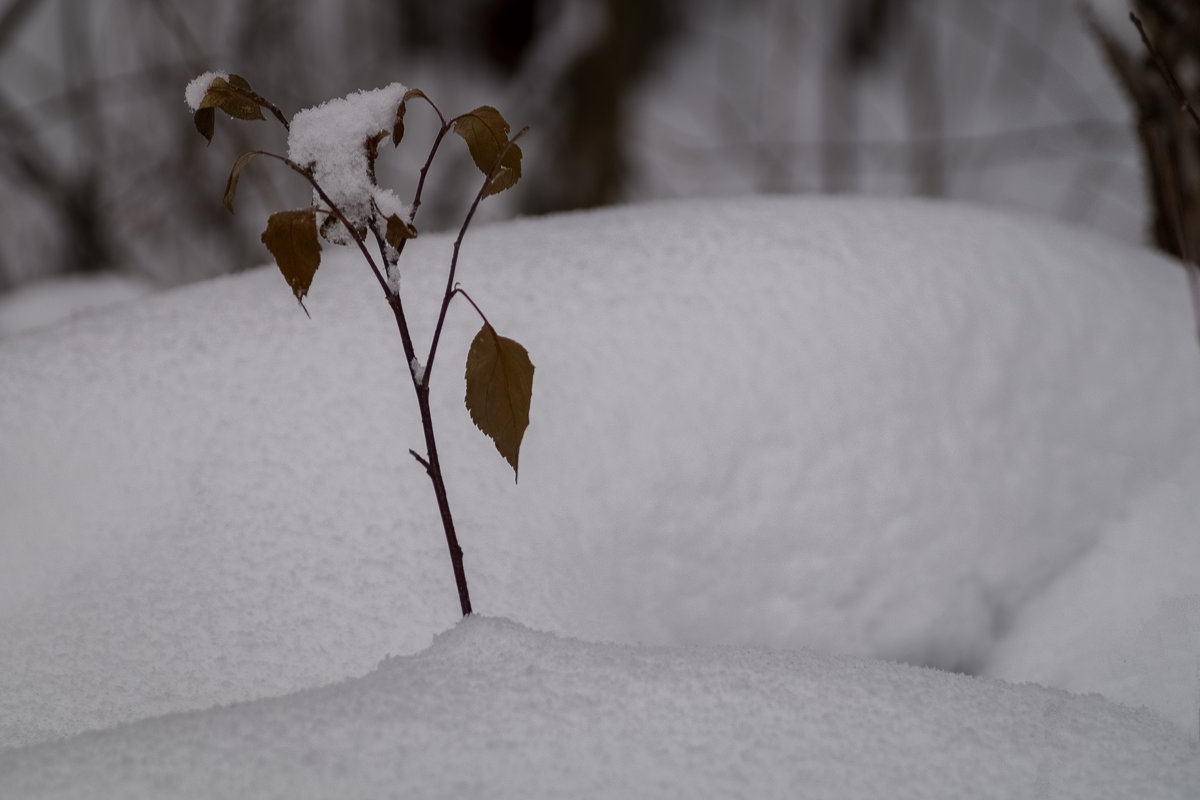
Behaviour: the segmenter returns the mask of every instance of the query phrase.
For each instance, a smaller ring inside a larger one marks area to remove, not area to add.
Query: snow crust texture
[[[1172,557],[1195,532],[1200,370],[1182,273],[1158,256],[1064,228],[963,207],[909,201],[763,198],[607,210],[475,229],[464,245],[459,278],[499,331],[526,345],[538,370],[519,486],[462,409],[461,366],[479,318],[466,305],[453,306],[430,383],[449,489],[477,610],[560,635],[633,644],[753,646],[882,658],[1104,691],[1109,699],[1148,706],[1195,736],[1194,640],[1199,559]],[[422,441],[392,316],[364,265],[330,249],[312,287],[307,321],[273,268],[210,282],[0,345],[0,748],[28,745],[162,714],[272,696],[364,675],[386,654],[416,654],[456,621],[458,603],[428,481],[407,451]],[[450,254],[450,237],[423,235],[406,249],[405,291],[418,293],[410,308],[432,309]],[[1103,592],[1125,593],[1130,573],[1160,588],[1128,608],[1119,630],[1104,624]],[[1163,686],[1152,691],[1119,661],[1134,647],[1119,631],[1141,631],[1150,644],[1137,651]],[[414,310],[422,341],[433,322]],[[1099,678],[1080,666],[1090,658],[1104,665]]]
[[[670,649],[590,644],[536,632],[502,619],[472,618],[461,623],[420,655],[390,659],[363,678],[283,698],[158,719],[49,746],[0,754],[0,785],[15,796],[70,799],[87,796],[156,800],[163,797],[246,798],[410,797],[461,798],[595,797],[600,798],[744,797],[765,798],[1040,798],[1115,800],[1193,797],[1188,787],[1200,786],[1200,762],[1171,727],[1153,715],[1058,691],[1013,686],[876,661],[743,649]]]

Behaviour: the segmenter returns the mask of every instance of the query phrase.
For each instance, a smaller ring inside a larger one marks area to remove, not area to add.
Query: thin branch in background
[[[803,28],[802,15],[793,0],[774,0],[766,11],[770,29],[776,32],[766,54],[764,79],[758,82],[755,113],[760,133],[787,139],[793,137],[798,111],[794,80],[802,68],[798,50],[792,43],[801,40]],[[786,192],[793,183],[791,159],[769,147],[764,146],[756,155],[754,161],[756,190],[760,192]]]
[[[826,53],[821,65],[821,96],[819,113],[822,148],[820,159],[820,191],[829,194],[853,191],[858,183],[857,151],[840,147],[839,143],[856,138],[858,130],[858,105],[857,86],[846,64],[845,54],[835,45]]]
[[[29,13],[38,5],[41,0],[13,0],[0,14],[0,51],[4,50],[21,27]]]
[[[1170,90],[1173,97],[1180,106],[1180,110],[1186,112],[1191,118],[1196,127],[1200,131],[1200,117],[1182,89],[1173,71],[1160,52],[1153,44],[1148,36],[1141,20],[1136,13],[1130,12],[1130,19],[1136,27],[1159,72],[1162,76]]]
[[[1167,194],[1165,201],[1171,215],[1171,226],[1175,235],[1180,256],[1187,276],[1197,340],[1200,344],[1200,266],[1193,257],[1184,224],[1183,202],[1177,175],[1171,167],[1169,155],[1162,131],[1156,129],[1149,133],[1162,173],[1165,177],[1164,188]]]
[[[1197,340],[1200,344],[1200,264],[1195,259],[1190,235],[1186,225],[1185,202],[1179,167],[1172,155],[1163,128],[1152,123],[1143,123],[1143,135],[1148,140],[1152,167],[1161,180],[1161,188],[1166,197],[1161,198],[1168,218],[1168,226],[1173,231],[1179,256],[1184,265],[1188,280]],[[1131,11],[1130,19],[1138,31],[1143,44],[1181,112],[1189,116],[1196,129],[1200,132],[1200,118],[1179,83],[1169,63],[1152,41],[1138,15]]]

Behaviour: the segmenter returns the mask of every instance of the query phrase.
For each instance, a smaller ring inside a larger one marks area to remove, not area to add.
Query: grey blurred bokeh
[[[343,0],[337,3],[295,0],[6,0],[0,11],[0,292],[43,275],[118,270],[166,287],[266,262],[259,235],[268,211],[308,204],[308,191],[293,177],[264,163],[247,170],[234,217],[219,202],[227,171],[239,151],[286,148],[279,125],[220,119],[211,147],[195,132],[182,92],[190,77],[210,69],[237,72],[289,114],[327,98],[398,81],[423,89],[448,115],[492,103],[516,126],[528,124],[524,179],[518,189],[487,201],[484,219],[659,198],[770,192],[859,192],[940,196],[1012,207],[1136,239],[1145,237],[1148,207],[1131,108],[1073,0],[635,0]],[[431,231],[457,224],[477,180],[463,147],[453,147],[435,164],[417,226]],[[394,187],[407,195],[434,131],[429,111],[413,106],[400,153],[386,155]],[[1110,0],[1096,10],[1114,29],[1122,25],[1123,4]]]

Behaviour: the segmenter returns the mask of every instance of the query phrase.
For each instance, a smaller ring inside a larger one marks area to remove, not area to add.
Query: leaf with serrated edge
[[[261,237],[264,244],[271,253],[302,308],[304,297],[307,293],[320,262],[321,249],[317,235],[316,209],[308,209],[279,212],[271,215],[266,229]]]
[[[256,151],[251,151],[241,154],[235,161],[228,176],[227,183],[223,197],[223,204],[231,214],[234,210],[233,205],[237,190],[239,178],[242,171],[249,162],[256,156],[260,154]]]
[[[199,109],[212,108],[219,108],[231,117],[244,120],[264,120],[259,103],[242,93],[250,91],[249,83],[237,76],[231,76],[228,81],[221,77],[214,78],[199,105]]]
[[[492,176],[484,190],[482,197],[489,196],[510,188],[518,182],[521,176],[521,165],[522,151],[517,144],[511,143],[501,157],[501,164]]]
[[[453,130],[464,139],[475,164],[485,176],[494,173],[483,193],[485,197],[511,187],[520,179],[522,150],[515,144],[510,146],[508,137],[509,125],[495,108],[490,106],[482,106],[455,119],[453,123]]]
[[[470,344],[466,364],[466,406],[475,425],[494,442],[497,449],[517,473],[520,444],[529,422],[534,367],[525,348],[515,341],[498,335],[489,323],[485,323]]]

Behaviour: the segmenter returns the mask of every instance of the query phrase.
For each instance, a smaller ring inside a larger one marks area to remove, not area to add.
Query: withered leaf
[[[455,119],[452,124],[454,131],[466,141],[473,161],[483,174],[492,175],[483,193],[484,197],[500,192],[516,184],[520,178],[522,153],[518,145],[510,143],[508,136],[509,125],[495,108],[490,106],[482,106]]]
[[[387,218],[387,224],[385,236],[387,243],[393,247],[400,247],[401,242],[407,239],[413,239],[418,237],[418,231],[412,224],[396,215],[392,215]]]
[[[492,439],[497,449],[517,473],[520,444],[529,422],[534,367],[525,348],[515,341],[498,335],[489,323],[485,323],[470,344],[466,364],[466,389],[465,402],[472,420],[483,433]]]
[[[407,90],[403,96],[397,110],[392,132],[392,142],[394,146],[398,146],[402,139],[405,131],[404,120],[407,101],[413,98],[418,97],[428,99],[420,89],[413,88]]]
[[[278,212],[270,216],[267,227],[261,237],[264,244],[271,253],[302,308],[304,308],[303,298],[307,293],[320,262],[320,246],[317,234],[316,208]]]
[[[264,120],[260,104],[250,96],[252,92],[249,83],[239,76],[231,75],[228,80],[220,77],[214,78],[199,105],[199,109],[218,108],[234,118],[246,120]]]
[[[211,142],[215,131],[215,109],[211,107],[198,109],[194,115],[194,123],[197,130],[208,142]]]

